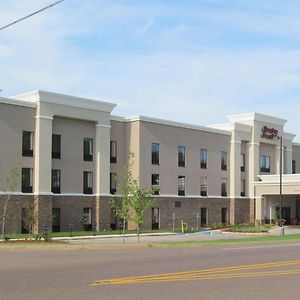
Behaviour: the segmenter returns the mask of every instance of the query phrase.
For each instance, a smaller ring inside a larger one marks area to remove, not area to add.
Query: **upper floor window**
[[[245,158],[245,154],[241,154],[241,171],[244,172],[245,170],[245,165],[246,159]]]
[[[117,183],[117,174],[115,173],[110,173],[110,192],[111,194],[115,194],[116,193]]]
[[[227,170],[227,152],[225,151],[221,151],[221,170]]]
[[[294,160],[292,160],[292,174],[296,174],[296,161]]]
[[[57,169],[53,169],[52,172],[51,189],[52,193],[61,193],[61,171]]]
[[[84,161],[93,161],[93,139],[91,138],[84,138],[83,144],[84,156]]]
[[[181,196],[185,196],[185,176],[178,176],[178,195]]]
[[[241,181],[241,196],[244,197],[245,196],[246,182],[243,178]]]
[[[59,135],[53,134],[52,137],[52,158],[55,159],[60,159],[61,157],[61,135]]]
[[[203,196],[207,196],[207,177],[201,177],[200,180],[200,195]]]
[[[154,192],[155,195],[159,195],[159,174],[152,174],[151,179],[151,187]]]
[[[152,143],[152,149],[151,147],[152,155],[152,164],[159,165],[160,160],[159,149],[159,144],[157,143]]]
[[[204,169],[208,168],[207,167],[207,149],[201,149],[200,152],[200,167]]]
[[[178,166],[183,167],[185,167],[186,162],[185,161],[185,146],[178,146]]]
[[[270,156],[262,155],[260,157],[260,170],[261,172],[265,172],[269,173],[270,171]]]
[[[22,193],[32,193],[33,189],[33,169],[31,168],[22,168]]]
[[[221,181],[221,196],[227,196],[227,180],[226,178],[222,178]]]
[[[93,194],[93,173],[89,171],[85,171],[84,173],[83,171],[83,193],[86,194]]]
[[[25,131],[23,131],[22,134],[22,154],[23,156],[27,156],[32,157],[33,155],[33,132]]]
[[[115,141],[110,141],[110,163],[116,163],[117,161],[117,142]]]

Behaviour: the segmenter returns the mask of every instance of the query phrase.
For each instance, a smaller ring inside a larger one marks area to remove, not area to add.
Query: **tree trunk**
[[[126,221],[124,217],[123,222],[123,244],[125,244],[125,229]]]
[[[138,244],[140,243],[140,225],[138,224],[137,230]]]

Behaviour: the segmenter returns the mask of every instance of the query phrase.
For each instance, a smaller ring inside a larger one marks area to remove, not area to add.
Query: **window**
[[[22,193],[32,193],[32,189],[33,183],[32,185],[33,177],[33,169],[31,168],[22,168]]]
[[[60,159],[61,157],[61,135],[59,135],[53,134],[52,137],[52,158],[55,159]]]
[[[110,144],[110,163],[116,163],[117,161],[117,142],[115,141],[111,141]]]
[[[225,151],[221,151],[221,170],[225,170],[226,172],[227,168],[227,152]]]
[[[181,196],[185,196],[185,176],[178,176],[178,195]]]
[[[52,208],[52,232],[60,232],[60,208]]]
[[[226,178],[222,178],[221,181],[221,196],[227,196],[227,180]]]
[[[205,169],[207,168],[207,149],[201,149],[200,152],[200,168]]]
[[[84,161],[93,161],[93,139],[91,138],[84,138],[83,146],[84,154]]]
[[[152,164],[157,165],[159,165],[159,159],[160,161],[159,154],[159,144],[157,143],[152,143],[152,149],[151,147],[152,155]]]
[[[22,134],[22,156],[26,156],[31,157],[33,156],[33,132],[25,131],[23,131]]]
[[[241,154],[241,171],[244,172],[245,172],[245,154]]]
[[[269,173],[270,171],[270,156],[261,155],[260,158],[260,168],[261,172],[265,172]]]
[[[159,225],[159,218],[160,220],[159,213],[159,208],[152,208],[152,230],[158,230],[160,226]]]
[[[207,196],[207,177],[201,177],[200,180],[200,195],[203,196]]]
[[[185,147],[183,146],[178,146],[178,166],[183,167],[185,167]]]
[[[52,171],[52,175],[51,188],[52,193],[56,193],[57,194],[61,193],[60,186],[61,188],[61,171],[57,169],[53,169]]]
[[[152,174],[151,179],[151,187],[154,192],[155,195],[159,195],[159,174]]]
[[[206,207],[202,207],[200,210],[200,218],[201,218],[200,222],[200,226],[202,227],[206,227],[208,224],[208,209]]]
[[[93,194],[93,173],[91,172],[85,172],[87,171],[83,172],[83,193],[86,194]]]
[[[117,173],[110,173],[110,194],[114,194],[116,193],[117,179]]]
[[[223,207],[222,209],[221,207],[221,223],[227,225],[228,225],[228,209],[227,207]]]
[[[242,179],[241,182],[241,196],[244,197],[245,195],[245,190],[246,184],[244,179]]]
[[[294,160],[292,160],[292,174],[296,174],[296,161]]]
[[[87,230],[92,230],[92,208],[88,207],[87,207],[83,208],[82,222],[83,228],[84,230],[89,231]]]

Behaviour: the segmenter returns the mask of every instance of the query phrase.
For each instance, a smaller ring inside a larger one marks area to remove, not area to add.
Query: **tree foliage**
[[[119,187],[118,193],[121,198],[119,202],[114,199],[111,202],[111,206],[115,211],[116,215],[123,220],[123,244],[125,241],[125,226],[127,221],[132,221],[137,224],[138,243],[139,239],[140,230],[144,223],[144,219],[145,213],[155,204],[153,197],[154,191],[150,189],[141,187],[140,188],[138,178],[135,178],[133,174],[133,168],[134,164],[133,159],[135,154],[129,151],[127,164],[123,167],[123,184]]]

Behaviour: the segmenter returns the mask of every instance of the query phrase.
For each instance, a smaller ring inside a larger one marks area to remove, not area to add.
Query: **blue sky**
[[[66,0],[57,6],[0,32],[0,80],[1,96],[9,96],[36,89],[41,89],[115,102],[118,106],[113,113],[124,116],[145,115],[201,125],[207,125],[226,121],[226,115],[256,111],[288,119],[285,129],[299,135],[295,140],[300,141],[300,126],[298,121],[300,114],[300,1],[254,0],[194,0],[136,1]],[[54,2],[54,0],[0,0],[0,27],[16,19]]]

